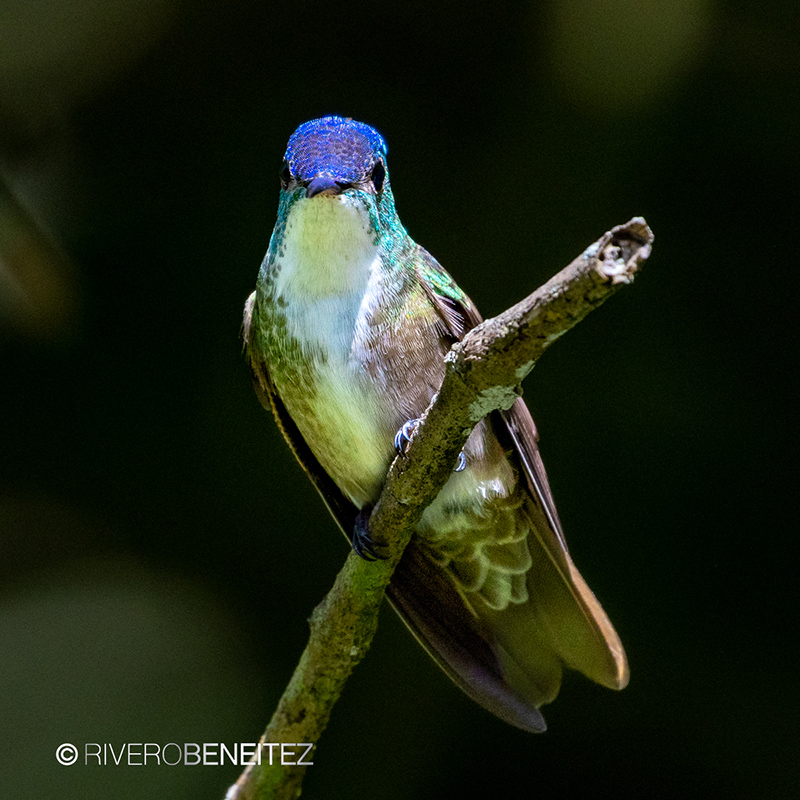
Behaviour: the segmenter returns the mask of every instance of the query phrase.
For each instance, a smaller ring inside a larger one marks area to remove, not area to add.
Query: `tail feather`
[[[479,704],[513,725],[536,733],[546,728],[539,707],[554,700],[560,688],[564,666],[580,671],[592,680],[609,688],[622,689],[628,683],[628,665],[621,643],[608,618],[566,552],[560,552],[557,559],[536,534],[538,510],[531,507],[533,529],[528,539],[533,563],[527,575],[528,602],[507,604],[502,610],[492,609],[480,596],[463,593],[441,566],[429,560],[424,550],[412,541],[394,575],[388,594],[392,604],[419,641],[455,683]]]
[[[492,632],[468,606],[445,571],[435,564],[412,541],[393,575],[387,594],[395,609],[418,640],[449,677],[469,696],[483,707],[514,726],[533,732],[545,731],[546,725],[536,702],[532,702],[527,691],[518,692],[508,680],[512,672],[516,676],[514,665],[509,661],[510,672],[505,668]],[[520,675],[520,684],[526,690],[523,679]]]

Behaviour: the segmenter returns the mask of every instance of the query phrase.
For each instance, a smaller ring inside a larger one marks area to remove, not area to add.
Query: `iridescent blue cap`
[[[307,181],[322,174],[329,175],[343,182],[361,181],[371,170],[377,159],[386,156],[387,147],[381,135],[370,126],[350,119],[336,116],[329,116],[307,122],[299,126],[289,140],[285,157],[295,177],[300,181]]]

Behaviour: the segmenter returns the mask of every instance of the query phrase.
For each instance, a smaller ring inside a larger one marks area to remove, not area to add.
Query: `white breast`
[[[283,299],[288,334],[313,356],[313,377],[315,393],[327,401],[315,405],[313,419],[304,416],[300,408],[288,408],[307,440],[316,442],[315,453],[323,466],[350,498],[360,506],[373,499],[383,480],[392,451],[392,436],[385,418],[392,413],[378,401],[376,388],[364,372],[357,332],[363,332],[370,309],[367,299],[369,283],[379,279],[379,249],[375,242],[377,235],[370,225],[369,216],[356,198],[341,195],[298,200],[290,211],[277,264],[279,268],[273,283],[279,303]],[[353,462],[359,465],[354,475]]]
[[[289,335],[304,345],[320,348],[330,356],[344,358],[349,353],[361,306],[371,276],[377,271],[379,255],[375,232],[371,227],[368,214],[357,199],[344,195],[330,197],[318,197],[296,201],[289,214],[278,263],[279,271],[275,280],[276,293],[286,301],[285,309]]]

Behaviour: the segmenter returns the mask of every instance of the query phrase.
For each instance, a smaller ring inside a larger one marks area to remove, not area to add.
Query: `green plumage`
[[[385,144],[373,128],[332,116],[301,126],[290,141],[284,165],[278,221],[244,318],[247,350],[257,389],[345,533],[350,535],[357,510],[376,502],[394,453],[393,437],[405,421],[419,417],[442,382],[445,355],[453,343],[481,319],[475,307],[437,262],[408,236],[396,214],[387,171]],[[454,473],[426,513],[392,583],[390,598],[413,632],[454,680],[477,701],[511,723],[530,730],[544,729],[538,706],[556,697],[564,664],[605,685],[621,689],[627,681],[627,663],[615,631],[569,558],[537,447],[535,426],[521,400],[509,412],[497,413],[478,425],[465,445],[466,469]]]

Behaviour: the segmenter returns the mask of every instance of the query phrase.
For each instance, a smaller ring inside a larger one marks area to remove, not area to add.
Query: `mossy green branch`
[[[653,236],[643,218],[636,218],[612,229],[553,278],[520,303],[472,330],[448,353],[446,374],[440,391],[421,421],[405,458],[395,459],[369,522],[371,535],[385,545],[380,550],[386,561],[366,562],[351,551],[331,590],[311,616],[309,642],[261,740],[265,743],[306,743],[316,745],[351,672],[367,652],[374,635],[383,594],[420,517],[445,484],[458,455],[476,422],[495,409],[508,408],[519,394],[521,382],[549,346],[617,290],[631,281],[650,253]],[[279,763],[301,757],[302,751],[281,760],[277,747],[270,766],[266,749],[260,763],[250,764],[229,791],[226,800],[285,800],[298,797],[307,765]],[[313,749],[302,761],[313,761]]]

